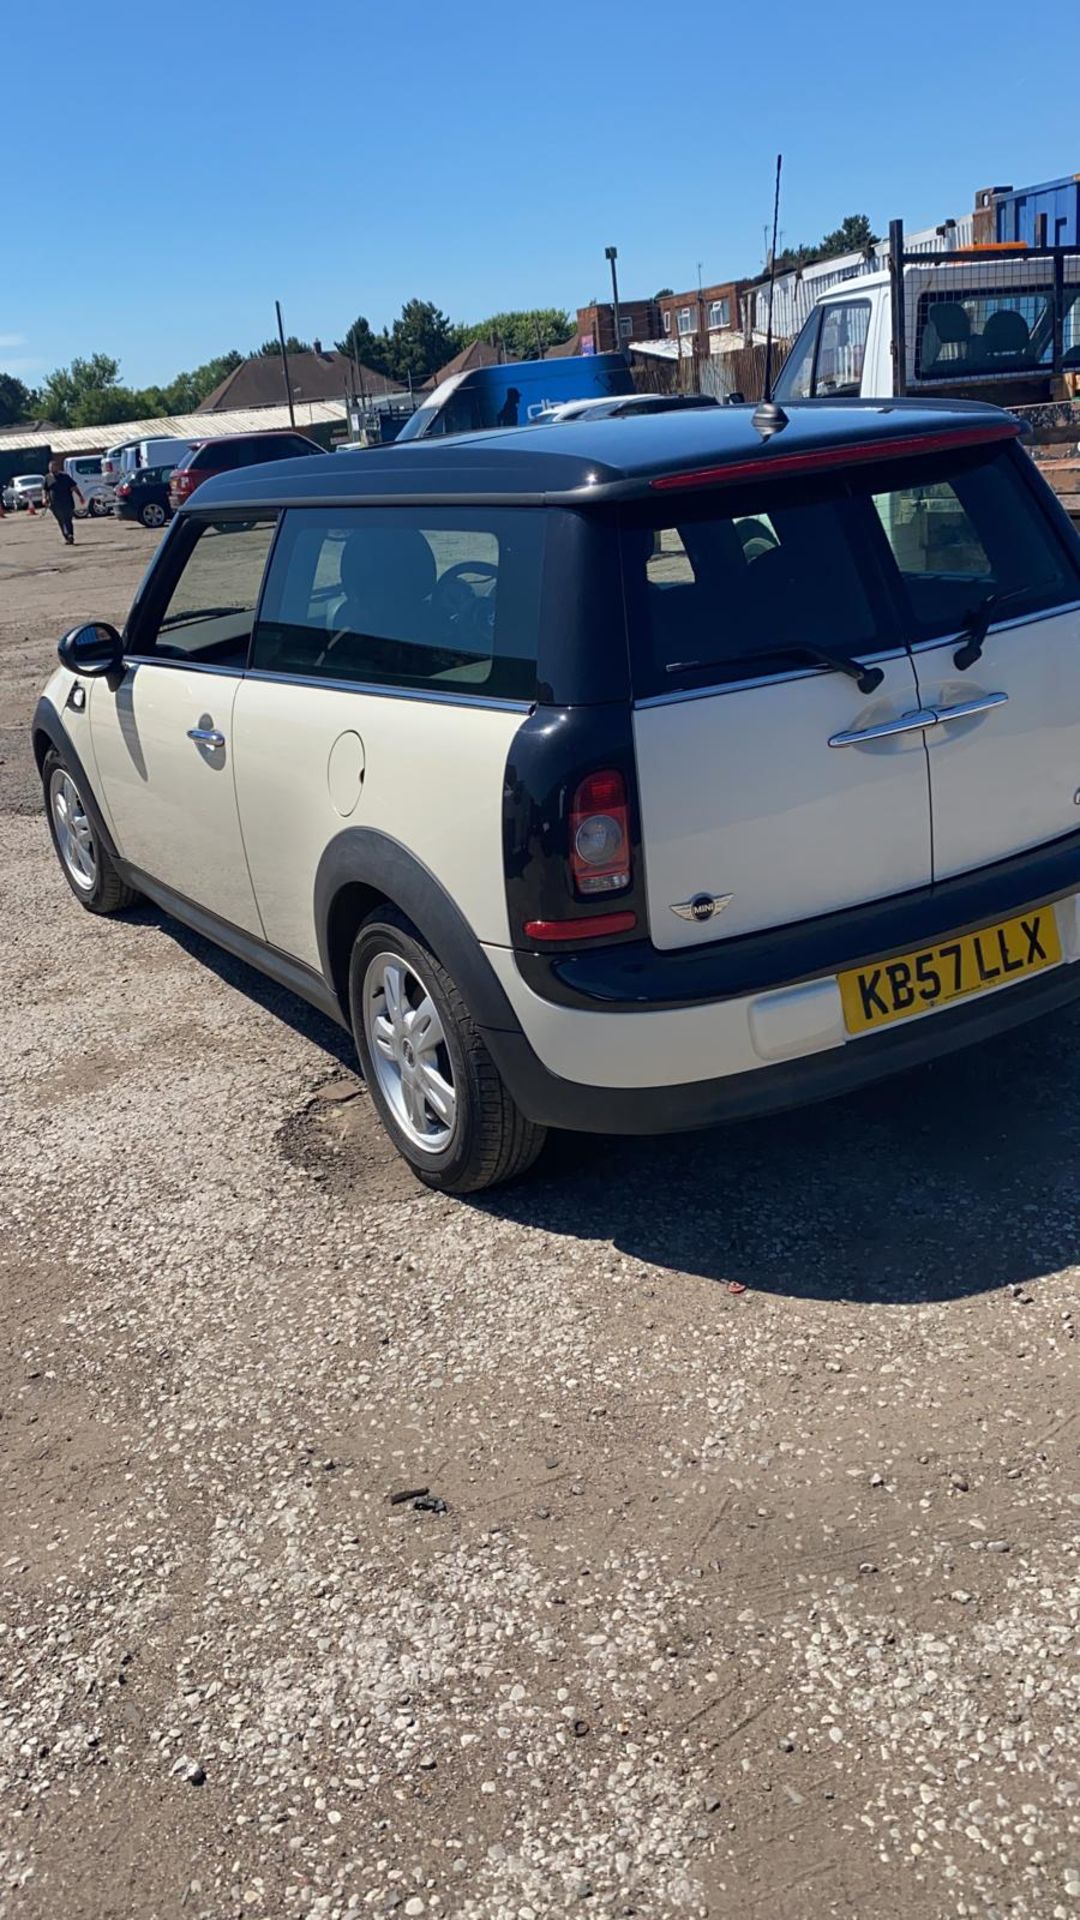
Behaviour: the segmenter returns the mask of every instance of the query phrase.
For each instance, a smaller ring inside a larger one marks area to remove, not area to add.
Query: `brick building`
[[[665,295],[656,303],[659,310],[659,326],[654,336],[678,342],[681,353],[704,355],[729,350],[732,344],[730,336],[742,332],[740,305],[742,291],[750,282],[734,281],[714,284],[690,291]]]
[[[577,310],[577,331],[582,349],[599,353],[611,352],[625,347],[633,340],[658,339],[661,333],[660,304],[655,300],[619,299],[620,338],[616,341],[613,303],[609,301],[592,303]]]

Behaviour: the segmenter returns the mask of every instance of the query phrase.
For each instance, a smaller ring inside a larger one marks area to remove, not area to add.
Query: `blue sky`
[[[715,0],[580,0],[569,8],[486,0],[388,6],[189,0],[144,9],[36,3],[5,9],[5,180],[0,228],[0,365],[32,382],[80,352],[113,352],[129,384],[163,380],[235,344],[244,352],[272,333],[277,295],[290,331],[331,344],[360,311],[380,327],[414,294],[467,321],[507,307],[581,304],[607,289],[604,244],[618,244],[621,290],[631,296],[705,281],[752,273],[761,263],[776,151],[784,150],[783,236],[812,241],[850,212],[866,211],[880,232],[895,213],[914,227],[970,210],[977,185],[1030,184],[1080,169],[1080,145],[1051,77],[1080,85],[1080,7],[1057,0],[1037,15],[996,0],[882,7],[868,4],[722,6]]]

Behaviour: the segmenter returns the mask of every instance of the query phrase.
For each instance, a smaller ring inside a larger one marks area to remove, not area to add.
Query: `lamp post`
[[[621,335],[620,312],[617,272],[617,247],[608,245],[605,249],[605,257],[610,264],[612,285],[614,329],[615,337],[615,351],[621,350]]]
[[[286,400],[288,405],[291,425],[295,429],[295,416],[284,329],[280,301],[275,302],[278,333]]]

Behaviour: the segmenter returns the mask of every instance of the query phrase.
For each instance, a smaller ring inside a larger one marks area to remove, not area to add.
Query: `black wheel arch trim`
[[[41,696],[36,706],[31,728],[31,739],[36,763],[40,774],[44,756],[38,753],[36,741],[43,734],[70,767],[89,815],[96,835],[114,863],[119,863],[120,857],[103,815],[84,763],[73,744],[53,703],[45,696]]]
[[[518,1034],[521,1026],[475,932],[441,883],[419,859],[393,837],[373,828],[354,827],[341,830],[324,850],[315,876],[314,911],[321,966],[325,979],[333,985],[347,1012],[347,958],[343,973],[333,945],[333,905],[346,888],[358,886],[369,890],[407,915],[453,977],[474,1019],[481,1028]]]

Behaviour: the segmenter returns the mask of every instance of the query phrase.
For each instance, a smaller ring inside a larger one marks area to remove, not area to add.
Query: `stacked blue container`
[[[1080,249],[1080,175],[1072,175],[1053,182],[1017,190],[1010,189],[995,197],[996,221],[996,237],[999,242],[1029,245],[1036,245],[1038,216],[1046,214],[1046,243]]]

